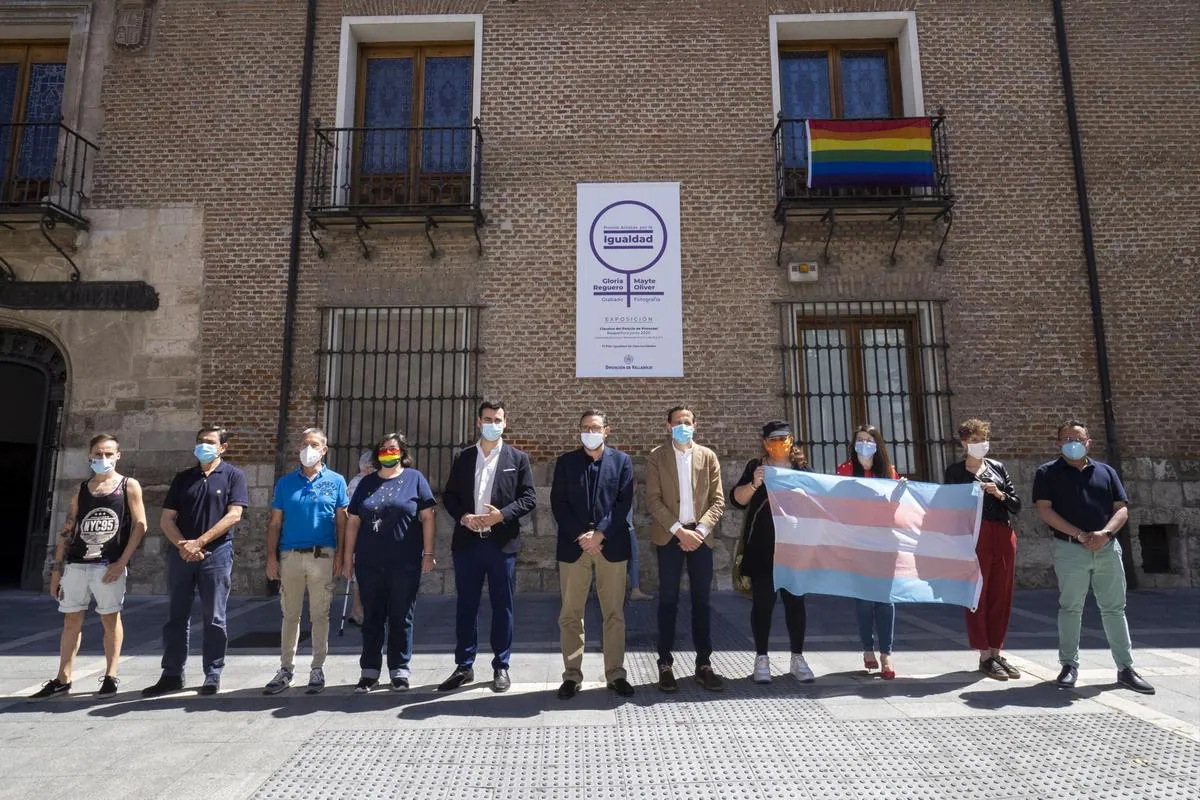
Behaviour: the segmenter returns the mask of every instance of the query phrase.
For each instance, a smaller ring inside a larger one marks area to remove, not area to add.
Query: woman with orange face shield
[[[806,621],[805,599],[783,590],[776,591],[773,575],[775,536],[773,518],[764,483],[765,467],[770,466],[793,469],[805,469],[805,457],[802,448],[797,446],[787,421],[775,420],[764,425],[762,431],[763,456],[748,462],[741,478],[730,493],[731,504],[745,512],[742,534],[742,572],[750,580],[752,589],[751,627],[756,648],[756,656],[753,679],[757,683],[769,683],[771,679],[768,646],[772,617],[777,598],[782,597],[791,648],[790,672],[796,680],[807,683],[815,679],[803,656]]]

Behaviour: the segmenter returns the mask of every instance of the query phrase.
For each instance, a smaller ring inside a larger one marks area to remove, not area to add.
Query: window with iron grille
[[[882,301],[874,302],[821,302],[781,305],[784,364],[789,413],[806,449],[811,470],[833,474],[838,464],[848,460],[855,427],[868,423],[878,426],[898,473],[912,478],[940,482],[944,467],[954,455],[945,353],[946,349],[941,303],[933,301]]]
[[[441,491],[455,449],[471,439],[477,402],[478,307],[399,307],[395,308],[333,308],[323,311],[324,341],[320,367],[330,466],[349,478],[357,473],[360,452],[372,449],[382,435],[397,430],[408,438],[415,467],[425,474],[436,493]]]

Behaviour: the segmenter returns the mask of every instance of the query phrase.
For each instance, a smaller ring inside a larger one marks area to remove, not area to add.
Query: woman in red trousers
[[[988,457],[990,424],[977,419],[968,419],[959,426],[958,433],[965,451],[965,459],[948,466],[945,471],[944,484],[979,482],[985,493],[980,530],[976,549],[983,580],[982,590],[977,611],[966,613],[966,624],[970,646],[980,652],[979,671],[991,678],[999,680],[1017,679],[1021,674],[1000,655],[1011,615],[1017,544],[1016,534],[1010,524],[1010,516],[1020,511],[1021,503],[1003,463]]]

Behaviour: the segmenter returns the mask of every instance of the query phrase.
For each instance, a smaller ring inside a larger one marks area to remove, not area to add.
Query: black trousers
[[[757,655],[766,655],[768,651],[771,623],[777,597],[782,596],[786,625],[790,641],[790,649],[793,654],[803,654],[806,626],[806,612],[804,596],[796,596],[785,590],[776,591],[772,577],[768,575],[761,578],[752,578],[752,590],[751,627]]]

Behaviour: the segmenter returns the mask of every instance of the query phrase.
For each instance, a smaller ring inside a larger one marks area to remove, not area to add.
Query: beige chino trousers
[[[312,668],[322,668],[327,656],[330,622],[330,610],[334,585],[333,549],[324,549],[320,559],[312,553],[300,553],[293,551],[284,551],[281,556],[280,573],[280,598],[283,618],[281,636],[281,667],[293,673],[305,593],[308,592],[310,617],[312,625]]]
[[[564,665],[563,680],[582,682],[583,677],[581,669],[585,644],[584,616],[587,599],[594,572],[603,621],[602,639],[605,669],[605,681],[610,682],[627,676],[624,667],[625,643],[624,601],[627,577],[627,561],[610,562],[601,554],[583,553],[576,562],[559,562],[561,605],[559,620],[561,649]]]

